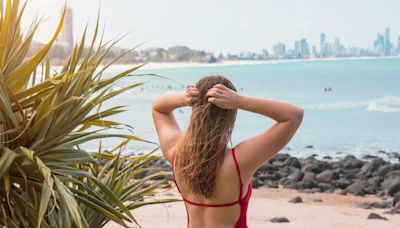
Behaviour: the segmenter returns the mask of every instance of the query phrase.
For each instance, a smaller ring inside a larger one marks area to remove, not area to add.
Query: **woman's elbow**
[[[296,120],[300,123],[302,122],[304,115],[304,109],[302,108],[297,107],[296,110],[295,110],[293,115],[295,120]]]

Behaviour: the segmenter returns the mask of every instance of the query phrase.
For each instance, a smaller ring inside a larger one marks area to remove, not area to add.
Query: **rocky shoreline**
[[[365,204],[359,206],[367,209],[368,208],[393,208],[387,213],[400,213],[400,163],[391,163],[386,161],[382,158],[373,156],[365,156],[364,159],[359,159],[352,155],[348,155],[342,159],[337,161],[329,161],[316,159],[314,155],[304,159],[297,158],[281,152],[272,158],[257,171],[252,180],[252,184],[254,188],[259,188],[263,187],[272,188],[277,188],[281,186],[284,188],[295,189],[301,192],[308,193],[323,192],[327,193],[350,194],[361,196],[368,194],[374,194],[381,198],[383,202],[373,202]]]
[[[373,208],[386,208],[390,209],[385,213],[396,214],[400,214],[400,161],[400,155],[395,153],[390,154],[399,159],[398,163],[391,163],[380,157],[371,155],[367,155],[360,159],[352,155],[348,155],[342,159],[335,161],[330,157],[326,156],[321,160],[316,158],[316,155],[305,158],[297,158],[285,153],[278,153],[261,167],[256,172],[252,179],[252,184],[253,188],[277,188],[281,187],[295,190],[305,193],[315,193],[319,192],[341,194],[341,195],[352,194],[358,196],[363,196],[367,194],[374,194],[383,200],[379,202],[375,202],[365,203],[359,206],[366,209]],[[167,171],[171,170],[169,163],[163,159],[153,162],[152,166],[160,168]],[[171,180],[173,176],[168,176],[165,181]]]

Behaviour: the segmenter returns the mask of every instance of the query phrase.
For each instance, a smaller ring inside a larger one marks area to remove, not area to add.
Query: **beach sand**
[[[334,193],[330,194],[324,193],[300,193],[295,190],[286,189],[262,188],[260,189],[253,189],[253,193],[250,201],[247,215],[247,219],[249,228],[279,227],[320,228],[373,228],[380,227],[391,228],[400,227],[400,214],[392,215],[383,213],[389,209],[365,209],[357,207],[358,203],[367,202],[380,201],[382,200],[374,195],[369,195],[362,197],[350,195],[341,195]],[[176,202],[164,204],[147,206],[134,210],[133,214],[137,219],[143,228],[162,228],[167,227],[182,228],[186,228],[186,212],[183,202]],[[173,197],[180,198],[179,194],[175,188],[167,193],[160,194],[157,198],[169,198]],[[270,219],[274,217],[285,217],[289,219],[290,223],[271,223]],[[367,218],[370,212],[374,212],[386,218],[389,220],[372,220]],[[296,196],[300,196],[304,202],[295,204],[287,202]],[[106,227],[109,228],[120,227],[110,222]],[[314,202],[314,199],[321,199],[323,202]],[[137,227],[135,224],[130,227]]]

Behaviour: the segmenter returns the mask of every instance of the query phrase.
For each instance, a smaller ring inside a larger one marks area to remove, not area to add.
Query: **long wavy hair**
[[[192,112],[189,125],[186,132],[180,139],[177,146],[175,163],[177,172],[181,177],[192,193],[204,196],[206,198],[212,198],[217,174],[224,160],[227,145],[230,140],[237,113],[237,109],[222,109],[213,104],[207,102],[206,92],[216,84],[222,84],[236,92],[236,89],[229,79],[219,75],[207,76],[198,81],[195,86],[199,91],[198,101],[192,107]]]

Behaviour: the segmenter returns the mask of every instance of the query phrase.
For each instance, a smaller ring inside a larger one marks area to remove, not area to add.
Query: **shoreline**
[[[213,63],[184,62],[149,62],[138,70],[168,69],[178,68],[201,67],[216,67],[223,66],[246,65],[255,65],[276,64],[289,63],[312,62],[337,61],[343,61],[350,60],[348,61],[361,60],[367,60],[390,59],[400,59],[400,56],[392,56],[372,57],[365,56],[367,57],[341,57],[319,58],[295,59],[280,59],[258,60],[230,60]],[[122,68],[135,67],[143,63],[130,63],[128,64],[115,64],[108,69],[109,71],[117,70]]]

